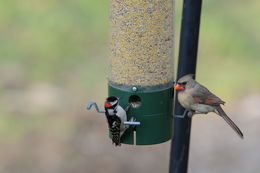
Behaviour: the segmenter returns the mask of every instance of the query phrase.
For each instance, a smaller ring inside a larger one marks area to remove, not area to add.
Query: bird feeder
[[[115,96],[120,98],[119,104],[124,108],[128,107],[127,112],[128,119],[134,117],[136,121],[140,122],[140,125],[133,128],[129,128],[122,137],[122,143],[131,144],[142,145],[158,144],[169,140],[172,136],[172,119],[173,91],[172,92],[173,79],[173,0],[110,0],[110,52],[108,82],[108,96]]]

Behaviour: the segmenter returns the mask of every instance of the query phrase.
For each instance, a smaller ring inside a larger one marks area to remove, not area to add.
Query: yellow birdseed
[[[173,79],[173,4],[173,0],[110,0],[110,43],[111,49],[109,73],[109,81],[118,84],[144,86],[153,86],[170,83]]]

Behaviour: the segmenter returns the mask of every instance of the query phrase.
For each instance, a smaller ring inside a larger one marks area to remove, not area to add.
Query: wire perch
[[[103,110],[99,110],[99,108],[97,104],[95,103],[97,102],[90,102],[87,107],[88,110],[90,110],[93,105],[94,105],[97,112],[100,113],[105,113],[105,111]]]

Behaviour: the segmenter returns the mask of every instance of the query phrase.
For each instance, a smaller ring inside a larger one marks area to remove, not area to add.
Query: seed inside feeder
[[[108,78],[110,82],[121,85],[136,86],[155,86],[170,83],[173,78],[173,0],[119,0],[110,0],[110,43],[111,49],[109,74]]]

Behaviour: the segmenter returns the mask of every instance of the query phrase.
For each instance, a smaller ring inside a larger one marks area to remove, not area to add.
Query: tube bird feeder
[[[110,0],[110,52],[108,82],[108,96],[115,96],[120,98],[120,105],[125,108],[128,107],[127,112],[128,118],[134,117],[136,121],[140,122],[140,126],[133,128],[129,128],[122,137],[122,143],[133,144],[135,140],[137,145],[148,145],[162,143],[172,138],[172,117],[173,93],[172,89],[173,83],[173,40],[174,36],[173,31],[173,0]],[[136,131],[136,139],[134,139],[134,131]]]

